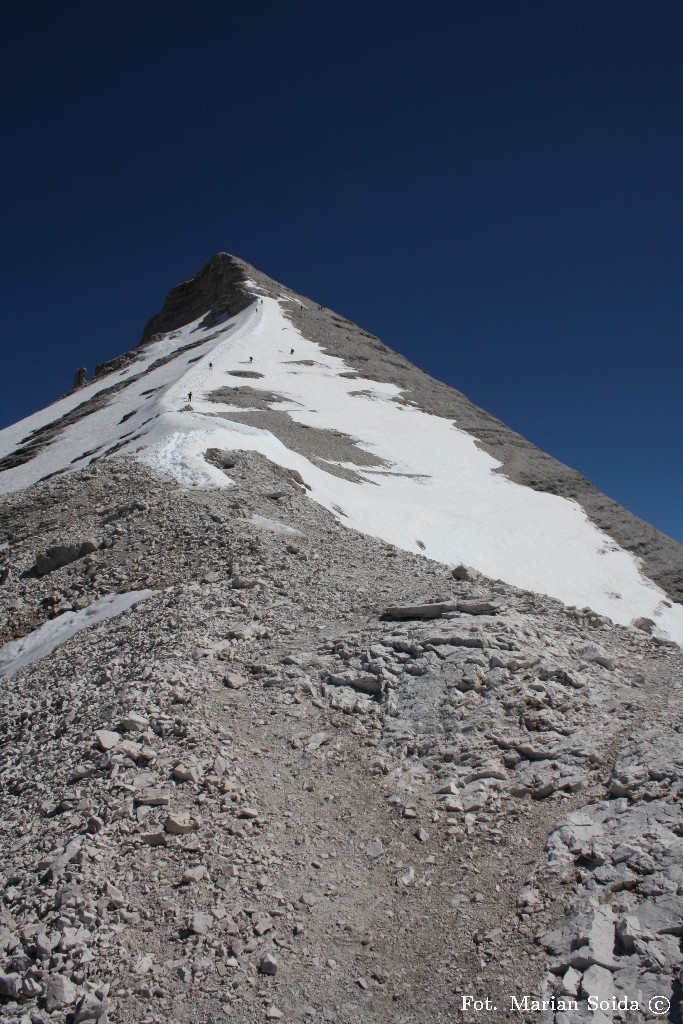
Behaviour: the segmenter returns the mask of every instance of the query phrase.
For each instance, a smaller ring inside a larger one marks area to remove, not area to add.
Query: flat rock
[[[171,795],[170,791],[159,788],[150,787],[141,790],[135,794],[135,802],[139,804],[151,806],[165,806],[169,804]]]
[[[247,683],[247,679],[239,673],[230,671],[224,674],[224,684],[227,688],[234,689],[240,689]]]
[[[214,924],[213,914],[200,912],[192,913],[189,923],[189,929],[193,934],[200,935],[207,934]]]
[[[581,992],[586,999],[592,999],[598,1003],[605,1001],[610,1002],[614,993],[614,983],[611,971],[594,963],[586,970],[581,980]],[[598,1007],[594,1012],[593,1018],[596,1024],[606,1024],[614,1019],[611,1012],[604,1012]]]
[[[133,732],[143,731],[148,728],[148,721],[141,715],[136,712],[131,712],[124,717],[120,722],[120,726],[123,730]]]
[[[140,838],[144,844],[153,847],[167,846],[167,837],[165,831],[153,831],[140,834]]]
[[[104,729],[95,731],[95,737],[99,746],[102,751],[106,752],[117,746],[121,739],[121,735],[117,732],[109,730]]]
[[[132,740],[125,739],[116,745],[116,755],[122,755],[129,758],[134,761],[137,761],[142,751],[142,744],[136,742]]]
[[[610,907],[591,907],[584,913],[569,916],[554,929],[541,937],[542,944],[559,958],[556,966],[566,968],[570,966],[581,971],[595,965],[609,969],[614,969],[615,919]]]
[[[179,781],[185,782],[190,781],[197,782],[201,776],[200,770],[196,766],[179,764],[173,768],[173,778]]]
[[[472,615],[495,615],[500,614],[506,609],[503,603],[500,599],[494,598],[489,599],[478,599],[458,601],[456,605],[456,610],[461,613]]]
[[[357,672],[350,670],[340,673],[333,673],[328,676],[327,682],[336,686],[347,686],[365,693],[373,695],[381,694],[382,690],[382,682],[380,678],[374,674],[368,673]]]
[[[431,603],[397,606],[391,606],[385,610],[384,617],[388,618],[408,620],[412,619],[419,620],[433,619],[441,617],[446,611],[452,610],[456,607],[454,604],[445,602],[429,602]]]
[[[165,832],[175,835],[184,835],[194,830],[197,826],[197,822],[193,819],[187,816],[178,814],[169,814],[165,820],[164,825]]]
[[[205,866],[201,865],[186,869],[181,878],[181,884],[189,885],[197,882],[207,877],[208,872]]]

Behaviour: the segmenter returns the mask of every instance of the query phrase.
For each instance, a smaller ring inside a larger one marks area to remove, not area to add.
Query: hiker
[[[290,355],[293,355],[295,350],[293,349],[295,348],[291,348],[290,351]]]
[[[212,369],[213,365],[211,361],[209,364],[209,369]]]
[[[253,356],[250,356],[249,359],[249,363],[253,363]]]
[[[191,404],[192,400],[192,394],[191,390],[188,394],[188,400]]]

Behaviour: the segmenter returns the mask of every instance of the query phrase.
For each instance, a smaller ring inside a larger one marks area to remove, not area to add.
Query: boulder
[[[53,1011],[62,1009],[75,1003],[78,995],[77,990],[71,981],[63,975],[59,975],[50,977],[44,989],[45,1007],[51,1014]]]
[[[0,972],[0,997],[7,999],[19,999],[22,993],[22,978],[20,974],[13,972],[6,974]]]
[[[247,680],[240,674],[231,670],[224,675],[224,685],[231,689],[240,689],[246,684]]]
[[[175,835],[184,835],[196,829],[197,825],[196,821],[186,816],[178,814],[169,814],[164,823],[164,828],[166,832]]]
[[[366,693],[374,695],[382,693],[382,680],[377,676],[370,673],[357,672],[353,670],[348,670],[344,672],[332,674],[327,677],[327,683],[337,686],[348,686]]]
[[[77,544],[59,545],[51,546],[43,552],[36,555],[34,568],[37,575],[42,576],[47,574],[84,556],[97,550],[98,545],[95,541],[90,539]]]
[[[277,960],[270,954],[264,957],[258,964],[258,972],[264,975],[275,976],[277,972],[278,966]]]
[[[212,914],[208,913],[196,912],[191,917],[189,924],[189,929],[193,934],[200,935],[207,934],[214,924],[214,918]]]
[[[107,1007],[107,998],[99,999],[94,992],[86,992],[79,1001],[76,1007],[74,1018],[74,1024],[81,1024],[86,1021],[99,1021],[103,1016]]]
[[[586,663],[595,663],[609,670],[615,670],[615,664],[614,659],[609,656],[603,649],[594,644],[588,644],[579,651],[579,656],[582,661]]]
[[[613,1020],[613,1014],[609,1011],[605,1011],[600,1008],[600,1004],[605,1002],[610,1003],[614,994],[614,983],[611,971],[594,963],[586,970],[581,980],[581,993],[587,999],[591,999],[597,1007],[593,1013],[594,1024],[607,1024]]]
[[[453,578],[459,581],[470,582],[476,579],[479,575],[479,573],[463,564],[460,564],[452,569],[451,574]]]
[[[104,752],[111,750],[118,744],[121,739],[119,732],[103,729],[95,731],[95,737],[100,748]]]
[[[554,929],[540,937],[540,941],[545,948],[556,956],[557,960],[552,969],[562,973],[570,966],[582,972],[595,964],[609,970],[614,968],[615,921],[611,908],[590,906],[585,912],[569,916]]]
[[[147,729],[149,724],[147,720],[137,712],[130,712],[120,721],[120,726],[124,731],[133,732],[143,731]]]

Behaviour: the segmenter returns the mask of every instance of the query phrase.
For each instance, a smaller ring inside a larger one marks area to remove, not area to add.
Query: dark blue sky
[[[572,467],[642,517],[682,540],[683,220],[683,8],[678,0],[456,0],[420,3],[160,3],[27,2],[5,9],[1,63],[4,91],[0,426],[29,414],[67,389],[78,364],[93,365],[132,346],[171,286],[193,274],[215,250],[233,251],[281,281],[348,316]]]

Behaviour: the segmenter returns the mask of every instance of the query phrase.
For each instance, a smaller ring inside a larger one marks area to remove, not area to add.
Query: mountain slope
[[[238,452],[230,471],[235,487],[186,491],[124,455],[8,495],[0,503],[0,527],[12,571],[0,590],[2,700],[0,704],[0,1019],[13,1023],[215,1024],[215,1020],[403,1024],[473,1020],[471,999],[490,999],[492,1024],[520,1017],[512,1000],[545,1000],[555,1024],[588,1022],[590,995],[638,1001],[642,1020],[653,997],[677,1001],[683,904],[681,652],[676,646],[483,577],[457,580],[446,567],[343,526],[280,466],[253,452]],[[45,629],[62,642],[46,657]]]
[[[0,517],[0,1019],[10,1024],[263,1024],[449,1024],[453,1022],[603,1024],[611,1020],[681,1020],[680,945],[683,928],[683,650],[630,620],[642,608],[652,611],[656,633],[675,632],[677,608],[573,502],[512,482],[469,430],[494,421],[344,320],[285,290],[232,257],[222,255],[174,292],[137,347],[98,369],[95,380],[2,434]],[[594,609],[570,607],[545,592],[570,586]],[[623,626],[595,610],[607,587],[619,586],[608,608],[625,613]],[[529,588],[504,581],[503,575],[531,580]],[[497,579],[472,569],[475,559]]]
[[[140,346],[96,371],[95,380],[41,412],[0,433],[0,492],[12,490],[117,452],[136,452],[141,460],[188,486],[229,486],[229,476],[205,452],[253,450],[301,475],[312,498],[359,530],[448,564],[465,562],[487,575],[604,614],[621,623],[650,618],[659,635],[683,641],[683,608],[677,603],[683,588],[683,549],[600,494],[579,475],[556,462],[467,401],[463,395],[428,377],[363,330],[289,291],[230,255],[218,254],[190,281],[172,290],[162,312],[147,324]]]

